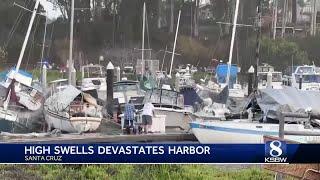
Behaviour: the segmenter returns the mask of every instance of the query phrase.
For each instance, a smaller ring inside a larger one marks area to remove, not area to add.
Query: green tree
[[[307,55],[306,51],[302,50],[296,42],[289,41],[282,39],[273,40],[269,38],[265,37],[262,38],[261,49],[261,57],[260,55],[261,62],[268,63],[274,66],[278,70],[285,70],[289,65],[290,67],[292,63],[296,65],[309,63],[308,55]]]
[[[320,65],[320,58],[319,60],[320,54],[319,48],[320,44],[320,37],[319,35],[314,37],[309,37],[297,39],[294,40],[299,46],[301,49],[307,52],[309,60],[314,62],[315,64]]]

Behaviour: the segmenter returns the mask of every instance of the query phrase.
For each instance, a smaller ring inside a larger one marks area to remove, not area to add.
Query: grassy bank
[[[242,169],[235,169],[226,167],[222,168],[218,166],[204,165],[0,165],[0,176],[4,179],[133,179],[131,178],[148,180],[151,179],[188,179],[192,180],[209,179],[223,179],[227,180],[240,179],[246,180],[247,179],[264,180],[273,179],[274,177],[273,173],[262,169],[258,167],[253,167]]]

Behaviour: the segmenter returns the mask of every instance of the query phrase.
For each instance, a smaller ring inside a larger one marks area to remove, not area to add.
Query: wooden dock
[[[161,143],[166,142],[166,143],[187,142],[198,143],[197,139],[193,134],[187,133],[177,133],[155,134],[150,134],[128,135],[109,135],[98,133],[87,133],[85,134],[61,134],[60,136],[56,136],[48,135],[44,134],[40,136],[30,134],[30,136],[22,136],[16,135],[12,136],[8,135],[1,135],[0,143],[22,143],[39,144],[37,143],[46,144],[72,144],[103,143],[157,143],[157,142]]]

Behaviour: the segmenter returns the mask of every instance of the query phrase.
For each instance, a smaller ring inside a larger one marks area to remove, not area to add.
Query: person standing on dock
[[[142,113],[142,121],[144,129],[144,132],[147,133],[149,132],[152,124],[152,117],[155,116],[154,107],[152,103],[150,102],[146,102],[144,105]]]
[[[135,116],[135,110],[136,112],[134,104],[130,101],[129,102],[125,104],[125,110],[124,114],[125,126],[123,127],[133,127],[133,123]]]

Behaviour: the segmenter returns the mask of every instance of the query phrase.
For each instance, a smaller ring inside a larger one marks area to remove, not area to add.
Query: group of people
[[[143,107],[141,115],[142,115],[142,121],[141,128],[137,127],[134,127],[137,125],[136,120],[136,113],[138,112],[135,108],[134,104],[129,101],[129,102],[125,104],[124,111],[124,127],[128,129],[129,128],[138,129],[140,133],[143,129],[143,133],[149,133],[151,132],[152,118],[153,117],[155,116],[154,107],[152,103],[150,102],[145,103]]]

